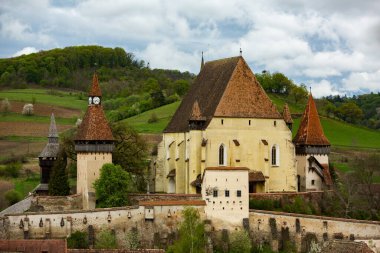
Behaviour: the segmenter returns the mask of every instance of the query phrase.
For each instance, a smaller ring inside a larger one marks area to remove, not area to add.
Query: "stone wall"
[[[268,193],[250,193],[249,196],[250,199],[255,199],[262,200],[267,199],[274,200],[293,199],[297,197],[297,196],[303,198],[304,200],[311,201],[311,200],[318,201],[320,200],[325,192],[323,191],[313,191],[311,192],[288,192]]]
[[[298,250],[302,252],[307,252],[313,239],[318,242],[333,240],[345,240],[347,241],[376,239],[380,239],[380,222],[337,218],[319,216],[295,214],[267,211],[259,211],[255,210],[250,212],[249,223],[250,221],[250,231],[252,239],[257,243],[269,243],[273,249],[280,249],[285,245],[286,241],[290,240],[294,242]]]
[[[35,212],[46,212],[62,211],[75,210],[81,210],[82,208],[82,198],[80,194],[75,194],[77,195],[61,196],[36,196],[32,198],[31,204],[30,211]]]
[[[1,229],[5,231],[1,235],[3,239],[36,239],[65,238],[75,231],[84,231],[88,232],[90,241],[94,241],[98,232],[102,230],[107,229],[115,233],[119,246],[126,246],[127,242],[126,238],[133,230],[138,232],[140,244],[145,248],[165,248],[177,238],[177,232],[181,218],[181,211],[188,205],[192,205],[192,201],[183,201],[179,206],[173,201],[164,206],[157,202],[155,206],[136,206],[120,208],[109,208],[90,210],[52,212],[36,213],[31,212],[27,213],[7,215],[3,222],[0,226],[4,224]],[[204,205],[194,206],[199,209],[202,217],[204,216]]]
[[[130,194],[129,193],[129,197],[132,205],[137,205],[140,203],[138,202],[147,201],[167,201],[176,200],[174,201],[183,200],[201,200],[203,195],[199,194],[165,194],[167,193],[161,194],[140,194],[134,193]]]
[[[51,253],[66,253],[67,251],[66,244],[66,240],[0,240],[0,252],[19,252],[38,253],[42,252]]]

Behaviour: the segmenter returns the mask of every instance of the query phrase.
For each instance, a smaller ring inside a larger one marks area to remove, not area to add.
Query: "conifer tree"
[[[49,184],[49,195],[56,196],[65,196],[70,194],[70,189],[68,179],[68,175],[66,170],[67,162],[67,155],[64,149],[60,149],[57,159],[54,164],[51,174]]]

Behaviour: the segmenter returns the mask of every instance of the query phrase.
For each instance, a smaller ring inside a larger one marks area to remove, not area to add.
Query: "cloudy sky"
[[[302,82],[311,87],[316,97],[332,94],[358,94],[371,91],[380,92],[380,0],[320,0],[316,1],[304,0],[212,0],[204,1],[184,0],[180,1],[150,0],[131,1],[127,0],[89,0],[85,1],[67,0],[30,0],[26,1],[0,0],[0,57],[5,58],[52,48],[76,45],[91,45],[95,44],[110,47],[122,47],[126,50],[135,54],[137,58],[149,62],[152,68],[167,68],[198,73],[202,50],[206,61],[238,55],[240,46],[245,58],[255,73],[264,70],[283,72],[297,83]]]

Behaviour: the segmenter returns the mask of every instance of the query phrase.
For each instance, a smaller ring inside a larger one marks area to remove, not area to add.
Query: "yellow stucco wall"
[[[95,204],[94,199],[89,199],[89,195],[94,197],[95,191],[93,185],[94,181],[99,178],[100,174],[100,170],[103,165],[107,163],[112,163],[112,153],[77,153],[77,193],[82,193],[83,199],[83,208],[88,209],[95,208]]]
[[[169,179],[165,178],[172,169],[176,169],[175,188],[177,193],[195,193],[195,188],[189,184],[196,179],[197,175],[202,174],[205,168],[219,166],[219,148],[222,143],[225,147],[226,151],[226,166],[243,167],[247,167],[253,171],[262,171],[266,179],[265,187],[261,190],[266,192],[285,191],[297,191],[296,177],[297,173],[296,169],[295,150],[292,141],[291,132],[282,119],[227,118],[222,118],[214,117],[211,121],[206,130],[202,131],[194,130],[183,133],[164,133],[162,142],[159,146],[157,166],[157,174],[162,175],[156,178],[156,190],[161,189],[165,192],[168,192],[168,183]],[[271,150],[273,145],[279,146],[279,162],[278,166],[271,166]],[[207,139],[207,144],[202,146],[202,139]],[[235,144],[234,140],[238,140],[239,146]]]

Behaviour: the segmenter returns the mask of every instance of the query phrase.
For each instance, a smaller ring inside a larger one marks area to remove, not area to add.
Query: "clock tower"
[[[75,139],[75,150],[77,154],[77,193],[82,194],[83,202],[83,209],[91,209],[95,208],[96,198],[93,186],[94,181],[100,177],[100,170],[103,165],[107,163],[112,163],[112,153],[114,146],[114,139],[111,130],[107,121],[101,104],[102,94],[99,86],[97,74],[94,73],[92,84],[88,99],[89,102],[88,107],[81,124],[78,129]]]

